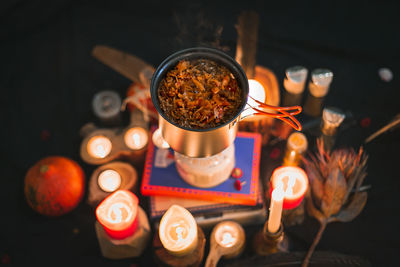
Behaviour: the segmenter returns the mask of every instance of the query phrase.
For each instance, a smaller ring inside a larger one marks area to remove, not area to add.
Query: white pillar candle
[[[279,229],[280,228],[282,211],[284,195],[284,192],[281,186],[279,186],[273,190],[271,197],[270,209],[268,223],[268,232],[272,233],[276,233]]]
[[[128,129],[125,134],[124,139],[126,146],[133,150],[139,150],[146,146],[148,142],[148,135],[147,131],[143,128],[139,127],[133,127],[129,129]]]
[[[198,240],[197,224],[194,218],[189,211],[182,207],[177,205],[172,205],[163,216],[160,223],[159,230],[159,236],[162,244],[165,249],[171,254],[175,256],[184,256],[192,252],[196,248]]]
[[[89,155],[95,158],[104,158],[110,154],[112,148],[112,144],[109,138],[108,138],[104,136],[101,135],[97,136],[93,136],[88,142],[87,147],[87,151]]]
[[[117,171],[109,169],[101,172],[98,178],[98,184],[101,189],[106,192],[113,192],[119,188],[121,184],[121,178],[120,174]]]

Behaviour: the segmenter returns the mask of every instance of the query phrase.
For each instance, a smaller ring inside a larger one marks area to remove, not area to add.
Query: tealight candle
[[[237,244],[239,240],[238,240],[242,230],[240,226],[236,223],[230,221],[226,221],[217,225],[216,227],[214,236],[215,236],[216,243],[222,247],[228,247],[226,248],[232,247]]]
[[[271,233],[275,233],[279,230],[281,223],[282,210],[283,206],[284,192],[282,188],[280,187],[276,187],[272,192],[271,196],[270,209],[268,221],[268,232]]]
[[[283,161],[283,165],[286,166],[297,166],[299,163],[301,159],[301,155],[307,150],[308,144],[307,139],[304,134],[303,134],[299,132],[293,132],[289,137],[287,141],[287,145],[285,155]]]
[[[217,224],[214,228],[210,236],[210,251],[207,258],[205,265],[207,267],[215,267],[217,264],[221,256],[225,258],[233,258],[239,256],[243,250],[245,246],[245,233],[243,228],[238,223],[231,221],[224,221]]]
[[[189,211],[182,207],[177,205],[172,205],[163,216],[160,222],[159,231],[159,237],[162,244],[165,249],[171,254],[175,256],[184,256],[192,252],[197,246],[198,238],[197,225],[194,218]]]
[[[99,222],[103,227],[105,231],[111,238],[116,239],[124,239],[134,234],[137,227],[138,199],[133,193],[127,190],[118,190],[110,195],[102,201],[96,209],[96,217]]]
[[[300,204],[303,199],[308,187],[308,178],[306,173],[301,168],[292,166],[283,166],[274,170],[271,179],[271,184],[272,190],[278,187],[282,188],[284,192],[283,209],[292,209],[296,207]]]
[[[101,135],[97,136],[93,136],[88,142],[87,147],[87,151],[89,155],[95,158],[104,158],[110,154],[112,148],[112,144],[109,138],[108,138],[104,136]]]
[[[146,130],[144,128],[140,127],[132,127],[126,131],[125,136],[124,134],[124,139],[126,146],[133,150],[139,150],[143,148],[147,145],[148,141],[148,134]]]
[[[106,192],[113,192],[119,188],[121,184],[121,178],[120,174],[116,171],[111,169],[108,169],[101,172],[98,178],[98,184],[101,189]]]
[[[252,99],[253,98],[265,104],[266,96],[265,90],[262,84],[256,80],[252,79],[248,79],[249,85],[249,96],[253,97],[251,98],[249,97],[247,101],[248,105],[251,106],[258,106],[258,104]],[[256,112],[252,109],[246,109],[241,113],[241,117],[243,117],[243,118],[252,114]],[[262,118],[262,116],[253,116],[250,118],[254,119],[258,118]]]
[[[169,145],[162,136],[161,129],[159,128],[155,130],[152,136],[152,140],[155,146],[161,149],[168,149],[170,147]]]

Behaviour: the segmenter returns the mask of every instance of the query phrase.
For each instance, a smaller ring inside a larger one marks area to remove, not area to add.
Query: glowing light
[[[133,193],[127,190],[118,190],[110,195],[102,201],[96,209],[96,215],[97,219],[103,227],[106,232],[112,237],[116,239],[122,239],[127,237],[133,234],[136,229],[137,223],[138,199]]]
[[[110,154],[112,148],[112,144],[109,138],[108,138],[104,136],[95,136],[91,138],[90,139],[87,145],[87,150],[90,156],[94,157],[95,158],[104,158]]]
[[[147,145],[148,141],[148,134],[146,130],[140,127],[133,127],[126,131],[124,138],[125,143],[130,149],[137,150],[141,149]]]
[[[265,89],[264,88],[261,84],[261,83],[255,80],[251,79],[248,80],[249,84],[249,96],[263,103],[265,103],[266,97]],[[247,109],[242,112],[241,117],[243,117],[248,116],[255,113],[253,109]],[[249,97],[248,96],[247,104],[251,106],[258,106],[258,105],[254,100]]]
[[[286,166],[275,169],[272,175],[271,180],[272,189],[280,188],[284,193],[283,209],[291,209],[296,207],[300,204],[303,199],[308,187],[308,178],[305,172],[301,168],[292,166]]]
[[[299,132],[293,132],[289,137],[287,141],[287,143],[285,155],[283,161],[283,165],[286,166],[296,166],[300,164],[302,154],[307,150],[308,144],[307,139],[304,134],[303,134]]]
[[[159,148],[166,149],[170,147],[168,143],[166,142],[162,136],[162,134],[160,128],[156,129],[158,130],[155,130],[152,136],[152,140],[155,146]]]
[[[211,239],[215,240],[217,244],[223,248],[228,248],[235,247],[240,250],[241,248],[241,243],[245,244],[244,243],[244,231],[242,227],[238,224],[232,221],[224,221],[216,225],[212,233]]]
[[[177,256],[183,256],[188,254],[194,250],[197,245],[198,236],[197,229],[197,225],[191,213],[184,208],[180,206],[176,205],[172,205],[163,216],[160,223],[159,232],[159,236],[162,244],[167,251],[171,254]]]
[[[113,192],[119,188],[121,184],[121,178],[120,174],[117,171],[109,169],[111,170],[105,170],[101,172],[98,178],[98,184],[101,189],[106,192]]]

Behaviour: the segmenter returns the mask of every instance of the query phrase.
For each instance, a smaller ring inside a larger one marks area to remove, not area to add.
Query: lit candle
[[[100,135],[98,136],[93,136],[88,142],[87,146],[87,150],[89,155],[95,158],[104,158],[110,154],[112,148],[112,144],[109,138]]]
[[[124,139],[126,146],[133,150],[139,150],[145,147],[148,142],[148,135],[147,131],[143,128],[139,127],[134,127],[129,129],[128,129],[125,134]]]
[[[271,178],[271,182],[272,190],[280,186],[283,189],[284,193],[283,209],[291,209],[296,207],[300,204],[303,199],[308,187],[308,178],[305,172],[301,168],[292,166],[285,166],[275,169]]]
[[[152,136],[152,140],[155,146],[161,149],[166,149],[170,147],[169,145],[162,136],[161,129],[159,128],[156,130],[155,130]]]
[[[128,237],[133,235],[137,227],[138,198],[131,192],[127,190],[118,190],[110,195],[102,201],[96,209],[96,217],[99,222],[103,227],[105,231],[111,238],[116,239],[124,239]]]
[[[272,233],[276,233],[279,229],[280,228],[282,212],[284,196],[285,194],[282,187],[280,186],[273,190],[271,196],[270,209],[268,221],[268,232]]]
[[[194,218],[189,211],[182,207],[177,205],[172,205],[163,216],[160,223],[159,230],[159,236],[162,244],[165,249],[171,254],[177,256],[184,256],[192,252],[197,246],[198,238],[197,225]]]
[[[307,150],[308,144],[307,139],[304,134],[303,134],[299,132],[293,132],[289,137],[287,141],[287,145],[285,155],[283,161],[283,165],[288,166],[296,166],[300,163],[301,157],[302,154]]]
[[[226,247],[227,248],[235,246],[238,242],[240,237],[241,228],[238,224],[231,221],[226,221],[221,223],[220,223],[216,226],[215,233],[215,239],[218,245],[222,247]]]
[[[266,97],[265,89],[261,83],[255,80],[251,79],[248,80],[249,84],[249,94],[252,98],[249,97],[248,98],[247,102],[249,106],[258,106],[258,104],[252,99],[253,98],[259,101],[263,103],[265,103]],[[246,109],[241,113],[241,117],[245,117],[255,113],[256,112],[252,109]],[[254,119],[260,117],[261,119],[261,116],[253,116],[250,118]]]
[[[101,172],[98,178],[98,184],[101,189],[106,192],[113,192],[119,188],[121,184],[121,178],[120,174],[117,171],[109,169]]]

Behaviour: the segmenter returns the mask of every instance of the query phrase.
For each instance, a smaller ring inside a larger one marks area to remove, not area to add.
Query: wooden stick
[[[365,141],[365,143],[367,143],[371,141],[388,130],[394,127],[399,124],[400,124],[400,115],[397,115],[395,120],[391,122],[379,130],[377,131],[373,134],[368,137]]]
[[[243,11],[240,15],[238,19],[238,25],[237,23],[236,28],[238,35],[236,53],[236,61],[241,65],[249,79],[254,78],[255,74],[256,56],[258,33],[259,17],[257,13],[253,11]]]

